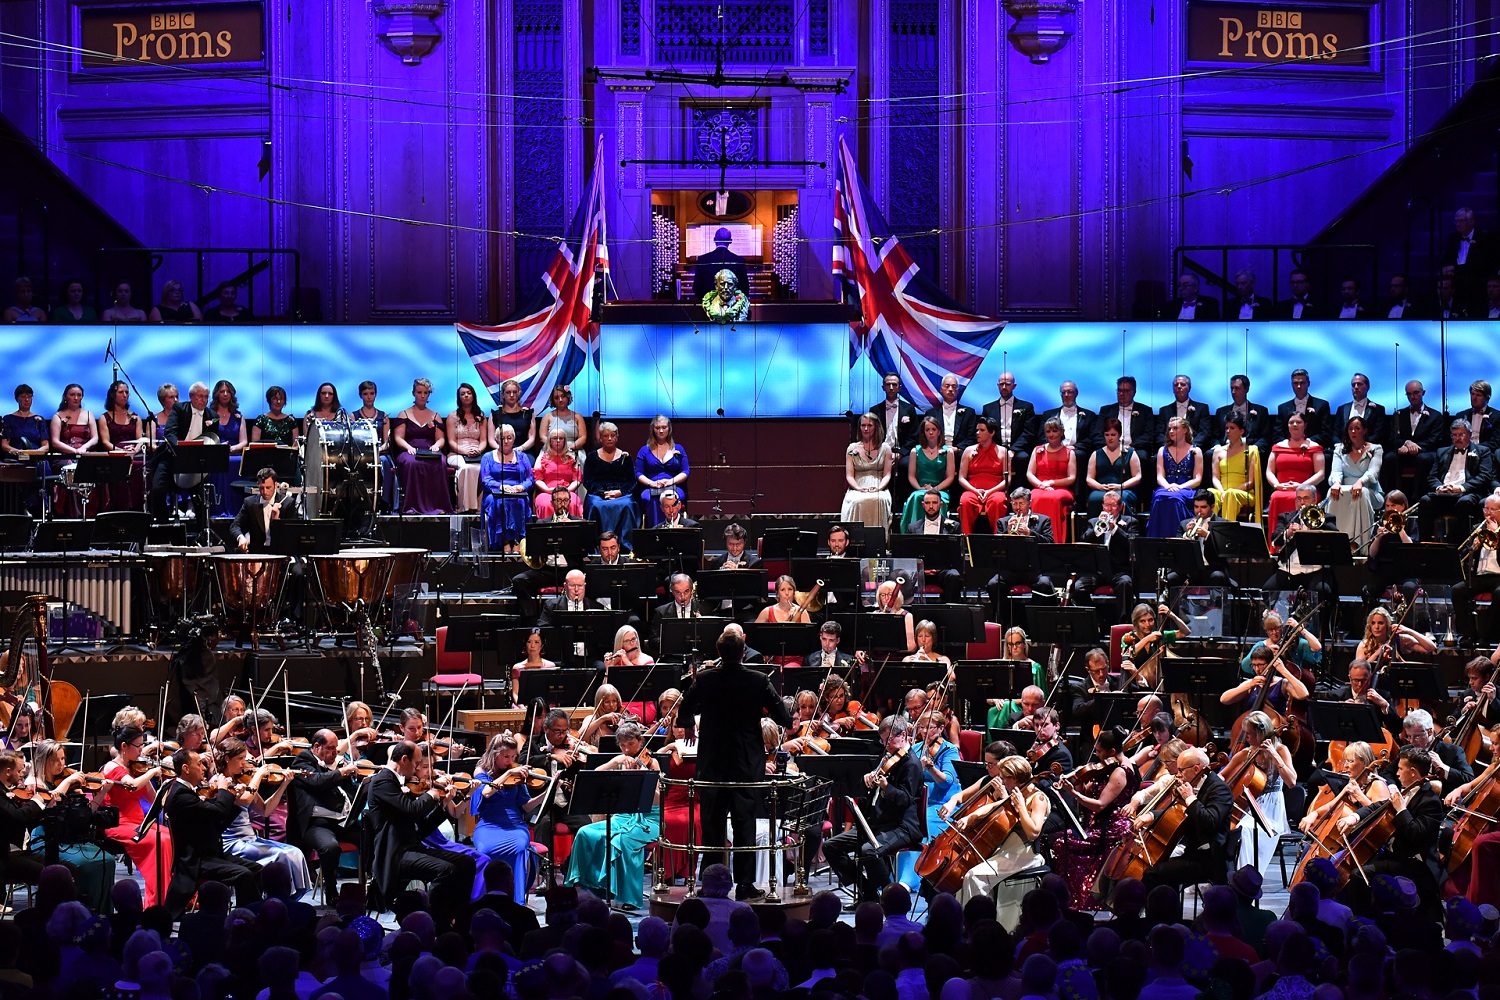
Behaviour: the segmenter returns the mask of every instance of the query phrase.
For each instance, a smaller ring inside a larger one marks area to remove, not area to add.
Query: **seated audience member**
[[[1158,318],[1168,321],[1218,321],[1221,317],[1221,311],[1217,300],[1200,294],[1200,282],[1198,276],[1185,270],[1179,277],[1177,285],[1177,296],[1161,309]]]
[[[128,281],[120,280],[113,289],[114,298],[111,306],[105,309],[100,319],[106,323],[132,323],[145,322],[148,316],[145,312],[132,306],[132,288]]]
[[[1255,293],[1255,274],[1247,269],[1241,269],[1234,274],[1235,293],[1226,299],[1224,317],[1228,320],[1251,321],[1264,321],[1272,318],[1273,306],[1269,300]]]
[[[445,418],[445,435],[449,451],[446,464],[455,471],[454,491],[457,498],[455,506],[458,513],[478,512],[482,457],[494,447],[489,418],[478,406],[476,389],[470,383],[463,383],[458,387],[455,410]]]
[[[6,323],[39,323],[46,322],[48,318],[44,309],[35,304],[35,292],[30,278],[23,276],[16,279],[13,286],[13,304],[6,308],[0,317]]]
[[[413,383],[414,404],[392,418],[396,470],[401,489],[402,512],[409,514],[452,514],[453,508],[441,454],[445,444],[445,432],[440,414],[428,407],[433,385],[427,378],[417,378]]]
[[[1137,501],[1135,490],[1143,480],[1140,455],[1136,448],[1122,443],[1122,424],[1119,418],[1107,415],[1102,422],[1103,444],[1089,455],[1085,475],[1085,484],[1089,487],[1088,510],[1091,515],[1097,515],[1103,508],[1103,500],[1107,494],[1115,494],[1126,511],[1134,513]],[[1151,438],[1143,432],[1140,436],[1145,444],[1149,444]]]
[[[183,287],[180,281],[174,279],[166,281],[162,288],[161,301],[149,311],[149,322],[168,324],[195,322],[203,320],[203,315],[195,303],[185,298]]]
[[[1366,319],[1366,309],[1360,297],[1361,285],[1359,280],[1351,276],[1344,279],[1340,286],[1340,303],[1335,318],[1342,320]]]
[[[619,448],[619,429],[612,421],[601,421],[597,426],[599,447],[588,452],[582,468],[582,483],[585,494],[585,515],[599,523],[602,532],[614,534],[627,552],[631,550],[631,536],[640,516],[634,495],[635,480],[631,455]]]
[[[638,496],[646,527],[655,527],[664,518],[660,500],[664,491],[673,490],[679,500],[686,500],[685,492],[682,488],[690,474],[689,462],[684,449],[674,441],[672,422],[667,416],[658,414],[653,420],[647,443],[637,452],[635,463],[636,481],[639,487]]]
[[[1313,302],[1311,294],[1311,282],[1307,272],[1295,268],[1289,274],[1288,278],[1292,293],[1291,297],[1278,303],[1277,312],[1278,318],[1293,320],[1307,320],[1324,318],[1321,308]]]
[[[94,307],[86,303],[86,290],[82,280],[70,279],[64,282],[62,293],[62,302],[52,309],[49,319],[52,323],[76,324],[97,323],[99,318]]]
[[[1388,286],[1388,299],[1386,305],[1386,319],[1402,319],[1415,318],[1418,312],[1417,308],[1410,298],[1407,275],[1400,273],[1391,274]]]
[[[203,313],[203,320],[212,323],[243,322],[250,321],[253,317],[248,308],[237,304],[238,286],[231,284],[223,284],[218,291],[218,302]]]

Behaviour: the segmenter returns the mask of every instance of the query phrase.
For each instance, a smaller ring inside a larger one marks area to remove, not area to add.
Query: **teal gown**
[[[951,448],[945,445],[935,460],[929,460],[921,449],[916,450],[916,470],[918,482],[940,483],[945,477],[947,470],[947,456]],[[906,500],[900,521],[902,533],[908,532],[908,526],[914,521],[918,521],[924,516],[921,505],[925,489],[913,490]],[[939,491],[943,499],[939,517],[944,520],[948,517],[949,497],[948,491]],[[902,461],[900,471],[903,479],[906,475],[906,462]]]
[[[565,882],[568,886],[581,886],[601,897],[605,896],[607,861],[609,886],[614,899],[623,904],[644,905],[644,849],[661,835],[658,814],[654,811],[647,814],[614,814],[611,819],[608,858],[606,850],[606,822],[592,823],[575,832]]]

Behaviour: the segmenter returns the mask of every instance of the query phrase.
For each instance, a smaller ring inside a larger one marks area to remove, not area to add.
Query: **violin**
[[[499,786],[503,788],[515,787],[522,784],[523,779],[528,790],[535,791],[542,791],[551,780],[551,776],[547,771],[536,768],[529,768],[524,778],[519,774],[512,771],[506,773],[499,781]]]
[[[911,747],[904,746],[899,750],[887,753],[875,770],[866,775],[867,781],[873,781],[878,778],[888,776],[893,769],[904,760]],[[878,801],[881,789],[876,787],[872,796],[872,804]]]
[[[1046,741],[1040,741],[1035,743],[1027,750],[1026,755],[1028,762],[1034,766],[1053,748],[1058,745],[1058,739],[1055,737]]]
[[[127,770],[131,777],[140,778],[153,769],[159,769],[162,774],[167,777],[175,777],[175,771],[170,760],[147,758],[139,758],[126,764]]]
[[[845,715],[835,721],[843,721],[843,719],[852,719],[851,729],[857,731],[874,731],[879,729],[879,717],[873,713],[864,712],[860,701],[852,700],[845,705]]]
[[[106,780],[100,773],[84,773],[80,790],[92,793],[101,791]],[[65,768],[59,777],[59,781],[69,778],[78,773],[77,769]]]
[[[800,724],[793,739],[803,740],[805,744],[804,752],[809,749],[820,755],[829,756],[831,745],[827,739],[812,735],[817,727],[827,726],[820,720],[809,720]]]

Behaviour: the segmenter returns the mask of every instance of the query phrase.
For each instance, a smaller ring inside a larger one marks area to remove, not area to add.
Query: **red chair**
[[[961,730],[959,736],[959,746],[962,760],[976,762],[982,760],[985,733],[974,730]]]
[[[1132,624],[1116,624],[1111,626],[1109,636],[1109,647],[1108,652],[1111,667],[1113,671],[1118,672],[1121,666],[1121,656],[1120,651],[1121,641],[1124,635],[1134,629]]]
[[[999,624],[986,621],[984,625],[984,637],[981,642],[966,643],[965,658],[971,660],[1000,659],[1002,655],[1003,630]]]
[[[483,705],[483,695],[488,690],[500,690],[501,682],[497,680],[488,681],[480,674],[473,671],[471,654],[455,652],[451,653],[446,650],[447,626],[439,626],[436,631],[436,671],[432,678],[423,682],[423,692],[438,701],[434,715],[442,716],[440,698],[445,693],[456,699],[462,691],[471,690],[478,693]]]

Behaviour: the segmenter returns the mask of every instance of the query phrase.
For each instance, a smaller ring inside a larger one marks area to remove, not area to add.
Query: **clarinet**
[[[361,642],[366,646],[369,660],[369,669],[373,672],[375,689],[380,703],[388,700],[378,653],[378,640],[374,632],[372,621],[362,600],[357,603],[355,610],[358,635]]]

